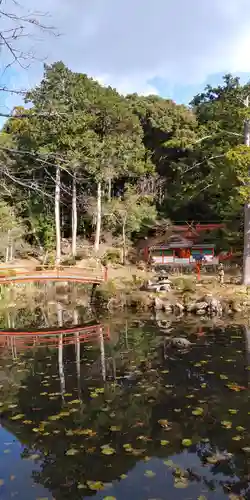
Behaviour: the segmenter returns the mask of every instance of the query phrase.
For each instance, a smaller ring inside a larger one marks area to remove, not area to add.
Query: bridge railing
[[[34,278],[44,277],[48,279],[51,278],[61,279],[65,278],[80,280],[93,280],[102,282],[107,280],[108,277],[107,272],[107,268],[102,266],[97,267],[93,267],[89,266],[84,268],[78,268],[74,266],[60,266],[56,267],[44,266],[38,266],[33,269],[24,269],[24,267],[18,267],[12,268],[7,266],[0,268],[0,282],[7,281],[29,278],[31,279]]]

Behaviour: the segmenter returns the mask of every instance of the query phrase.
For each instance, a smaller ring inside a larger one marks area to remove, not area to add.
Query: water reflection
[[[31,499],[42,498],[68,499],[109,498],[142,500],[151,499],[224,499],[249,498],[250,492],[250,438],[248,387],[248,367],[245,331],[244,327],[201,326],[177,323],[157,325],[155,319],[113,318],[82,326],[75,324],[81,320],[78,314],[74,319],[76,331],[61,330],[62,312],[58,307],[57,333],[21,335],[0,336],[1,370],[0,406],[1,414],[0,447],[2,455],[7,457],[0,482],[0,495],[6,499],[17,493],[19,498]],[[164,350],[164,338],[170,334],[187,335],[193,344],[185,353],[175,349]],[[21,482],[24,469],[29,472],[29,481]]]

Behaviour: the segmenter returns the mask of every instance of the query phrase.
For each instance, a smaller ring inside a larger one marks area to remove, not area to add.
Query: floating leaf
[[[28,457],[30,461],[31,460],[36,460],[40,458],[40,455],[38,454],[33,454]]]
[[[216,456],[208,456],[207,458],[206,456],[206,461],[211,464],[216,464],[218,461],[218,457]]]
[[[104,488],[104,484],[100,481],[88,481],[86,482],[89,488],[90,489],[94,491],[96,491],[103,490]]]
[[[75,404],[79,404],[82,402],[78,399],[74,399],[76,400],[69,401],[68,404],[72,405]]]
[[[192,413],[193,415],[198,416],[202,415],[204,412],[203,408],[199,407],[197,408],[192,411]]]
[[[166,460],[162,463],[165,463],[163,464],[169,467],[174,467],[174,462],[171,460]]]
[[[127,450],[127,449],[131,449],[132,448],[130,444],[125,444],[124,443],[123,448]]]
[[[116,498],[112,496],[105,496],[103,500],[116,500]]]
[[[236,429],[238,432],[244,432],[246,429],[245,428],[241,426],[237,426]]]
[[[122,480],[126,479],[128,476],[125,474],[121,474],[120,477]]]
[[[109,447],[104,447],[102,450],[102,454],[107,455],[111,455],[115,454],[115,450],[113,448]]]
[[[11,420],[15,420],[14,421],[22,419],[25,415],[23,414],[18,414],[16,415],[12,417],[11,416]]]
[[[161,440],[160,442],[162,446],[165,446],[169,444],[169,441],[165,440]]]
[[[186,447],[188,447],[192,445],[192,443],[191,439],[183,439],[182,441],[182,445]]]
[[[229,377],[223,374],[220,374],[220,379],[223,380],[227,380],[228,378]]]
[[[240,441],[242,438],[242,436],[238,435],[236,436],[235,436],[231,439],[235,441]]]
[[[183,489],[187,487],[189,483],[188,483],[187,479],[183,478],[178,478],[178,480],[175,480],[174,483],[174,487],[176,488]]]
[[[80,483],[78,483],[77,488],[80,489],[85,489],[86,487],[84,484]]]
[[[144,476],[149,477],[147,478],[151,478],[155,477],[156,474],[151,470],[146,470],[144,474]]]
[[[243,447],[242,450],[247,453],[250,453],[250,447]]]
[[[110,429],[112,432],[116,432],[117,430],[117,432],[121,430],[121,427],[119,426],[111,426]]]
[[[27,424],[31,424],[34,423],[30,420],[23,420],[22,423],[26,425],[26,424],[29,425]]]
[[[228,421],[222,421],[221,423],[224,428],[229,429],[232,427],[232,422]]]
[[[229,409],[228,412],[233,415],[238,413],[238,410],[236,409]]]
[[[74,448],[70,448],[72,449],[67,450],[66,455],[68,456],[72,456],[78,453],[78,450]]]

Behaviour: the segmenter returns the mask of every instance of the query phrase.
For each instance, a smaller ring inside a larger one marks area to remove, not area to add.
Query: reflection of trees
[[[144,328],[134,327],[122,331],[118,343],[105,345],[105,354],[108,359],[115,360],[116,370],[107,370],[105,383],[103,380],[102,351],[99,344],[85,347],[80,345],[80,374],[74,345],[64,347],[65,404],[60,397],[60,382],[57,370],[57,350],[43,348],[33,351],[34,360],[24,353],[23,360],[28,370],[23,381],[25,388],[20,388],[16,396],[19,412],[25,415],[24,420],[33,420],[31,425],[4,419],[4,424],[32,449],[38,449],[42,459],[41,471],[36,474],[36,480],[51,490],[55,498],[82,498],[82,490],[77,489],[77,483],[86,484],[87,480],[110,482],[125,473],[146,455],[163,457],[181,453],[181,439],[192,438],[193,442],[191,449],[199,458],[201,463],[206,464],[206,457],[227,450],[233,457],[212,465],[213,481],[208,481],[206,467],[203,478],[197,477],[191,470],[189,480],[194,481],[203,480],[211,490],[220,479],[215,479],[222,473],[236,483],[235,492],[248,486],[249,464],[246,455],[238,450],[249,444],[248,406],[247,391],[233,392],[224,385],[231,381],[245,387],[246,379],[244,345],[237,329],[219,330],[209,330],[189,352],[184,354],[170,352],[168,358],[164,361],[161,348],[162,337],[153,331],[152,325],[147,324]],[[108,457],[101,454],[101,445],[109,444],[117,453]],[[172,430],[166,431],[157,422],[163,418],[171,422]],[[237,426],[245,427],[240,443],[231,439],[241,432],[236,430]],[[195,407],[202,407],[205,413],[197,417],[191,415]],[[232,429],[223,429],[221,424],[223,420],[232,422]],[[71,448],[79,450],[76,455],[64,456]],[[62,411],[66,414],[57,420],[50,420],[51,416],[57,415]],[[77,402],[72,405],[67,402],[78,398],[80,393],[81,405]],[[169,442],[168,447],[161,446],[160,442],[166,438]],[[132,451],[124,451],[123,445],[130,443]],[[91,429],[88,436],[78,433],[85,429]],[[234,409],[239,412],[230,416],[227,409]],[[39,428],[43,421],[40,432],[33,432],[32,428]],[[100,369],[91,372],[93,364]],[[79,377],[82,389],[79,394]]]

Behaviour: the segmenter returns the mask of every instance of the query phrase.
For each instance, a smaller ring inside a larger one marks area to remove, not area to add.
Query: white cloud
[[[250,51],[250,17],[249,0],[174,0],[83,0],[40,0],[23,0],[24,8],[50,12],[49,23],[55,25],[62,36],[55,38],[45,33],[40,35],[41,40],[22,39],[22,45],[34,44],[37,55],[47,56],[49,62],[61,59],[74,70],[84,72],[98,79],[105,84],[110,84],[123,93],[137,92],[143,94],[156,93],[157,89],[150,82],[155,76],[163,79],[171,85],[178,84],[198,84],[204,81],[208,75],[220,72],[250,72],[250,61],[248,55]],[[14,76],[16,87],[22,82],[22,86],[33,85],[41,76],[41,64],[36,63],[24,74],[20,72]]]

